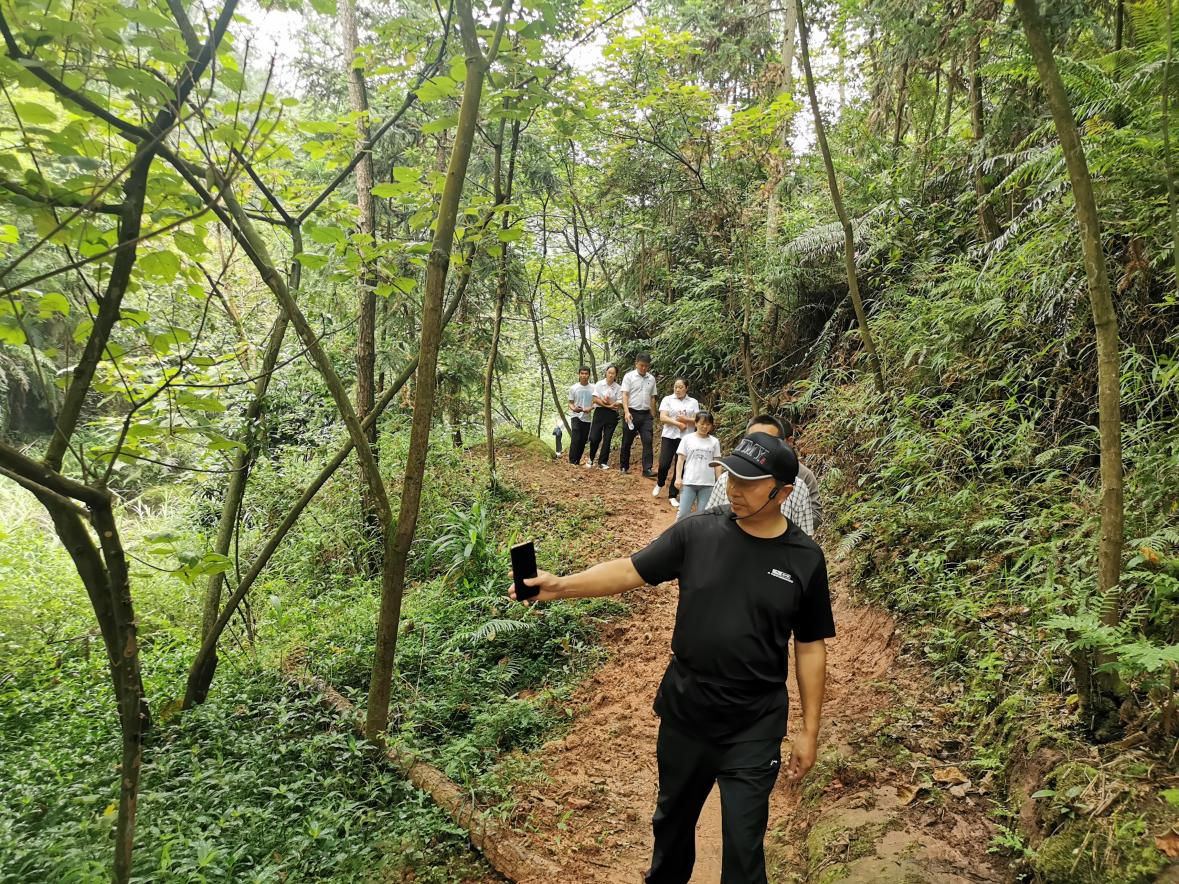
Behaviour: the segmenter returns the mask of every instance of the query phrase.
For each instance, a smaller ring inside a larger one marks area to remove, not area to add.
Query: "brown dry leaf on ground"
[[[969,783],[969,779],[956,765],[933,770],[933,779],[938,783],[944,785],[955,785]]]
[[[1155,838],[1155,846],[1169,858],[1174,859],[1179,857],[1179,832],[1172,830]]]

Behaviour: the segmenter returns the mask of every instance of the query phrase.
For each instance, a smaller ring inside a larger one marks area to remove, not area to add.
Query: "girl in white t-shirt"
[[[712,415],[706,411],[699,411],[695,417],[695,432],[685,433],[679,443],[676,482],[680,490],[680,503],[676,520],[689,516],[695,504],[697,512],[703,512],[707,507],[715,480],[721,471],[720,467],[712,467],[708,464],[721,456],[720,442],[712,434],[714,423]]]
[[[660,445],[659,467],[652,495],[657,497],[664,484],[668,482],[668,498],[672,506],[678,506],[675,461],[680,438],[694,431],[694,419],[699,409],[698,401],[689,396],[686,380],[677,377],[673,385],[674,393],[663,398],[659,406],[659,420],[662,427]]]

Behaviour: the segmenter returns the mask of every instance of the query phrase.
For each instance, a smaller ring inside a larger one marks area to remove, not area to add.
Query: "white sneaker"
[[[608,465],[604,463],[603,462],[600,466],[600,467],[603,471],[607,471],[610,469]]]
[[[673,508],[678,508],[680,503],[678,498],[672,498],[668,501]]]
[[[655,485],[652,491],[652,497],[658,497],[662,488],[658,485]]]
[[[592,462],[588,462],[583,465],[587,469],[592,469],[593,465]]]

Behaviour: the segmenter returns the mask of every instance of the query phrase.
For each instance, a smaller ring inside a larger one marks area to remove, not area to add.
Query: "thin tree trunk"
[[[509,288],[509,243],[505,241],[500,246],[492,336],[485,368],[483,389],[485,436],[490,482],[493,487],[497,486],[495,451],[494,426],[492,410],[492,386],[495,376],[495,366],[498,356],[504,308]],[[498,142],[495,149],[495,167],[494,180],[495,204],[510,202],[513,185],[515,162],[520,130],[520,121],[513,122],[506,187],[501,185],[504,127],[501,123]],[[501,231],[507,231],[510,226],[510,215],[506,211],[501,213]],[[505,99],[505,109],[510,103]]]
[[[985,156],[984,140],[985,136],[983,109],[982,82],[978,68],[980,56],[980,36],[977,32],[971,40],[968,58],[968,73],[969,95],[972,135],[975,146],[975,155],[973,159],[973,180],[977,203],[977,212],[981,233],[986,242],[993,242],[1000,234],[1000,229],[992,208],[988,201],[989,189],[982,167]]]
[[[1171,70],[1173,59],[1173,0],[1166,0],[1165,6],[1166,12],[1167,48],[1163,72],[1163,80],[1161,100],[1164,165],[1170,214],[1170,224],[1173,243],[1173,264],[1176,286],[1179,287],[1179,199],[1176,194],[1175,177],[1170,139],[1170,104]]]
[[[470,0],[457,0],[467,73],[452,152],[441,199],[424,288],[419,355],[420,362],[409,446],[396,529],[386,554],[392,579],[383,586],[366,720],[366,733],[373,738],[387,728],[396,641],[408,559],[417,523],[433,413],[442,322],[443,300],[458,210],[475,133],[484,78],[498,48],[512,0],[505,1],[487,58],[480,50]]]
[[[905,60],[900,68],[894,127],[892,142],[892,148],[894,152],[898,150],[904,133],[905,110],[907,98],[909,61]]]
[[[942,137],[943,139],[948,137],[952,116],[954,100],[957,83],[957,72],[952,66],[947,73],[947,95],[942,128]]]
[[[1119,51],[1123,48],[1124,26],[1124,0],[1116,0],[1115,15],[1115,35],[1114,50]],[[1170,4],[1168,2],[1168,9]]]
[[[1116,627],[1121,618],[1118,590],[1124,534],[1123,469],[1121,438],[1119,346],[1117,321],[1101,241],[1100,222],[1087,163],[1072,110],[1050,46],[1036,0],[1015,0],[1051,111],[1062,146],[1073,192],[1096,336],[1098,372],[1101,496],[1101,533],[1098,558],[1098,587],[1102,597],[1101,618],[1104,624]],[[1113,699],[1118,689],[1116,673],[1094,673],[1099,696],[1092,697],[1088,712],[1101,731],[1117,715]]]
[[[240,442],[243,446],[234,453],[213,549],[216,554],[227,555],[234,535],[250,469],[255,459],[257,448],[257,427],[270,379],[278,360],[288,323],[285,313],[280,312],[271,329],[261,371],[243,419]],[[202,638],[208,635],[213,628],[220,611],[221,590],[225,579],[224,573],[219,572],[210,576],[207,582],[201,629]]]
[[[808,94],[813,114],[817,138],[823,158],[834,208],[844,232],[844,252],[849,291],[855,312],[862,342],[874,374],[878,391],[883,394],[885,390],[881,366],[869,328],[859,289],[855,257],[854,233],[843,203],[828,142],[818,103],[809,54],[804,4],[799,0],[798,6],[799,42],[800,55],[805,76]]]
[[[547,378],[554,405],[555,410],[564,427],[565,431],[571,435],[571,429],[565,413],[565,404],[561,402],[547,358],[540,339],[539,322],[536,312],[534,303],[530,302],[529,309],[534,335],[534,340],[543,373]]]
[[[358,64],[359,40],[354,0],[340,0],[338,7],[343,48],[343,58],[351,108],[359,117],[356,149],[360,156],[355,169],[361,261],[358,289],[356,413],[361,420],[371,412],[375,398],[375,335],[376,313],[375,270],[363,255],[375,245],[376,227],[376,205],[372,193],[375,178],[371,148],[366,149],[371,139],[366,81],[363,70]],[[380,523],[377,504],[362,477],[360,485],[363,532],[370,542],[366,563],[369,574],[374,575],[380,571]],[[374,459],[379,457],[377,428],[374,423],[369,429],[368,436]]]
[[[779,191],[786,168],[786,159],[789,154],[793,114],[779,126],[777,152],[772,158],[766,226],[766,248],[767,270],[772,267],[776,257],[775,246],[777,240],[780,214],[780,200]],[[793,69],[797,23],[797,0],[784,0],[784,17],[780,56],[781,73],[778,95],[794,96]],[[768,301],[765,320],[768,327],[776,330],[779,320],[779,306],[776,291]],[[840,108],[843,104],[842,66],[840,76]]]

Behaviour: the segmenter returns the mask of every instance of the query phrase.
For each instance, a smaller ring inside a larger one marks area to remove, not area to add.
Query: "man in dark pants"
[[[569,460],[572,465],[579,466],[589,434],[592,419],[594,386],[589,382],[591,372],[587,366],[581,366],[578,375],[578,383],[571,386],[568,395],[570,434]]]
[[[624,424],[620,452],[620,471],[629,472],[631,446],[636,435],[640,437],[642,448],[642,476],[649,478],[654,478],[652,437],[653,415],[652,410],[656,402],[656,379],[649,372],[651,357],[646,353],[639,353],[636,357],[633,370],[624,375],[621,385]]]
[[[782,441],[761,432],[746,436],[732,455],[713,462],[728,472],[730,505],[680,520],[635,555],[603,563],[563,578],[544,572],[524,582],[541,590],[535,600],[607,596],[643,585],[679,578],[679,599],[672,641],[673,656],[660,685],[654,707],[661,719],[657,748],[660,788],[653,824],[655,843],[647,884],[687,884],[695,859],[695,824],[713,783],[719,784],[722,804],[722,884],[766,884],[763,839],[768,820],[768,798],[779,773],[781,742],[786,732],[788,644],[793,635],[803,724],[794,737],[787,773],[792,782],[802,779],[816,758],[826,669],[825,639],[834,635],[826,566],[821,548],[782,515],[779,500],[793,491],[798,459]]]

